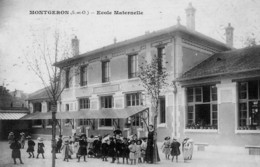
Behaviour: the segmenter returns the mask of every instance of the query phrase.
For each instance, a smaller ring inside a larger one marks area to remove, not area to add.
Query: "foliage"
[[[65,84],[62,80],[62,69],[52,65],[57,62],[67,58],[71,57],[71,52],[66,41],[64,44],[61,34],[57,30],[53,35],[50,40],[46,39],[49,37],[47,35],[43,35],[42,39],[35,38],[33,44],[29,47],[25,57],[28,65],[28,69],[34,72],[41,81],[48,95],[48,96],[52,103],[56,104],[65,88]],[[78,73],[75,69],[75,76]],[[73,75],[70,75],[70,81]]]

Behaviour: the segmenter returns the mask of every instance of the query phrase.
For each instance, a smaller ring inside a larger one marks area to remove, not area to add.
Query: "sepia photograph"
[[[98,167],[125,167],[130,166],[147,167],[151,165],[167,167],[256,167],[260,165],[260,0],[254,0],[49,0],[0,0],[0,167],[22,166],[27,167],[81,167],[85,166]]]

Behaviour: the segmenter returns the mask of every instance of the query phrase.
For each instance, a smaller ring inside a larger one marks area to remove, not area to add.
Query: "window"
[[[69,108],[69,104],[65,104],[65,111],[69,111],[70,107]]]
[[[90,102],[89,98],[84,98],[79,100],[80,109],[85,109],[90,108]]]
[[[90,120],[91,119],[80,119],[79,121],[79,125],[82,125],[80,126],[84,125],[88,126],[91,125]]]
[[[65,72],[65,88],[69,88],[70,86],[70,69],[67,69]]]
[[[33,106],[33,112],[41,112],[42,110],[42,105],[39,101],[38,103],[34,103]]]
[[[187,88],[187,102],[188,104],[186,117],[187,121],[186,120],[187,124],[186,127],[189,128],[196,129],[200,128],[201,129],[216,129],[218,124],[218,115],[217,94],[217,87],[214,85],[211,86],[207,85],[209,86],[204,86]]]
[[[109,63],[111,62],[107,61],[104,61],[106,62],[102,62],[102,81],[103,83],[111,81],[110,80],[110,70],[109,72],[110,68],[109,65],[110,67]]]
[[[101,108],[112,108],[113,106],[113,96],[102,96],[101,99]],[[101,128],[102,126],[104,127],[108,127],[112,126],[112,119],[100,119],[100,124]]]
[[[112,125],[112,119],[100,119],[100,126],[103,127],[111,127]]]
[[[137,57],[138,58],[136,54],[134,55],[130,55],[128,58],[128,70],[129,78],[133,78],[137,77],[138,65],[138,61]]]
[[[238,84],[239,104],[238,123],[238,129],[241,130],[255,130],[260,129],[260,80],[253,80],[251,81],[243,82],[239,82]]]
[[[165,59],[166,56],[165,47],[159,47],[158,49],[157,47],[158,59],[159,57],[158,66],[158,71],[160,72],[161,71],[164,66],[165,68],[165,64],[166,62],[165,61],[166,57]]]
[[[166,106],[165,101],[165,97],[160,97],[159,100],[159,123],[162,123],[160,124],[165,123],[166,123],[166,111],[165,104]]]
[[[127,106],[137,106],[142,105],[141,93],[139,92],[140,93],[136,93],[126,94],[126,98]]]
[[[83,86],[87,85],[87,66],[82,66],[80,69],[80,85]]]
[[[113,106],[113,96],[102,96],[101,99],[101,108],[112,108]]]
[[[141,126],[141,118],[139,114],[137,114],[131,117],[131,118],[133,122],[132,123],[133,126]]]

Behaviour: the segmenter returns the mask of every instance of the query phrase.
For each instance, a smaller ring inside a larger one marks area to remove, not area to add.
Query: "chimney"
[[[231,25],[231,23],[228,23],[228,25],[225,29],[226,33],[226,43],[228,46],[233,47],[233,33],[234,29]]]
[[[186,14],[187,28],[191,30],[195,30],[195,14],[196,10],[192,5],[192,3],[189,3],[189,5],[186,9]]]
[[[117,40],[115,36],[114,38],[114,44],[118,43],[117,42]]]
[[[75,56],[79,55],[79,39],[78,41],[77,36],[74,36],[76,37],[71,40],[72,48],[72,55]]]

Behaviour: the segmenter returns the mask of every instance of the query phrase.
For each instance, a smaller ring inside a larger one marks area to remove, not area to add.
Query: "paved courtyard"
[[[159,150],[160,154],[161,162],[153,166],[173,167],[171,166],[179,167],[208,167],[206,166],[215,167],[255,167],[260,166],[260,156],[248,155],[248,151],[243,148],[235,147],[218,147],[208,146],[205,151],[197,151],[195,148],[192,160],[184,164],[182,154],[179,157],[179,163],[173,162],[169,160],[165,160],[164,156],[161,152],[161,150]],[[17,165],[13,165],[13,161],[11,158],[11,151],[7,142],[0,142],[0,167],[24,166],[25,167],[51,167],[51,154],[50,141],[45,141],[45,159],[40,158],[38,159],[33,158],[29,159],[26,152],[27,146],[21,151],[24,164],[19,164],[19,160]],[[81,166],[99,167],[103,166],[110,167],[123,167],[131,165],[117,164],[110,164],[111,159],[109,159],[109,162],[103,162],[102,160],[98,159],[91,158],[87,158],[87,162],[82,162],[84,161],[79,162],[75,159],[75,155],[73,155],[73,159],[68,162],[64,162],[62,159],[61,154],[57,154],[56,167],[83,167]],[[151,164],[137,164],[136,166],[148,167]],[[161,143],[159,143],[159,148],[160,148]]]

